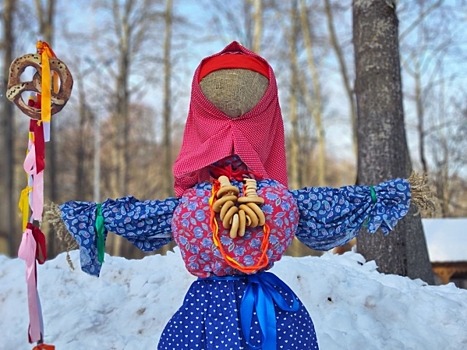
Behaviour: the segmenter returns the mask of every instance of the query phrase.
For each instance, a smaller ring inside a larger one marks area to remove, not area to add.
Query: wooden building
[[[437,284],[442,284],[453,283],[460,288],[467,289],[467,218],[443,218],[441,219],[424,219],[422,220],[426,238],[430,259]]]

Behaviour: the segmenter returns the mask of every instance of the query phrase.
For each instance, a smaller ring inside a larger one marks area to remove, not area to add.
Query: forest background
[[[356,73],[353,40],[352,6],[366,1],[308,0],[277,1],[271,0],[233,0],[229,1],[199,0],[94,0],[77,1],[48,0],[4,0],[1,5],[0,68],[1,113],[0,146],[0,252],[15,256],[21,236],[17,200],[27,181],[22,166],[27,144],[28,119],[4,97],[9,65],[15,57],[34,52],[37,39],[49,42],[59,58],[67,64],[74,77],[74,89],[68,105],[52,120],[52,142],[47,145],[45,191],[46,200],[60,203],[70,200],[100,201],[130,194],[140,199],[166,198],[173,195],[172,165],[179,148],[188,109],[192,75],[202,58],[219,51],[231,41],[236,40],[266,58],[275,70],[286,129],[290,187],[319,186],[340,186],[356,183],[358,151],[357,142],[358,120],[354,85]],[[415,0],[397,2],[398,31],[406,134],[413,168],[427,174],[439,204],[437,217],[467,217],[467,79],[465,65],[467,54],[467,3],[463,0]],[[143,254],[121,240],[114,239],[106,246],[109,253],[137,258]],[[54,257],[62,248],[49,236],[49,256]],[[381,0],[376,2],[395,8],[396,2]],[[296,251],[305,252],[304,247],[296,246]]]

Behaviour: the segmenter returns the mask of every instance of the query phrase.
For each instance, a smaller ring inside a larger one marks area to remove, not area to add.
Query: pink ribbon
[[[32,220],[42,221],[42,216],[44,204],[44,171],[42,170],[37,174],[36,150],[35,145],[31,140],[29,143],[29,150],[24,161],[23,166],[26,173],[31,176],[32,180],[32,185],[31,183],[32,191],[30,205],[32,213]]]
[[[37,244],[31,229],[27,228],[23,234],[20,246],[18,252],[18,257],[26,262],[26,277],[29,313],[30,322],[29,329],[29,342],[36,342],[42,339],[43,329],[43,324],[42,313],[39,296],[37,291],[36,268],[36,254]]]
[[[26,279],[28,300],[29,318],[29,327],[28,332],[29,338],[29,342],[35,342],[42,341],[43,327],[42,313],[39,296],[37,289],[37,278],[36,257],[41,262],[45,261],[45,238],[39,228],[28,223],[26,230],[24,231],[18,253],[18,257],[24,260],[26,264]],[[44,205],[44,138],[42,126],[35,124],[30,125],[35,140],[30,140],[27,154],[24,161],[23,166],[25,172],[29,175],[31,191],[29,203],[32,213],[32,221],[42,221],[42,217]]]

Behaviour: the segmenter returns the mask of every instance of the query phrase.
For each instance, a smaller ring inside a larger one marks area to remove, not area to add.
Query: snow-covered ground
[[[467,290],[459,289],[452,284],[444,286],[429,286],[421,281],[377,273],[375,262],[365,262],[362,256],[352,252],[339,256],[328,253],[321,257],[284,258],[271,270],[285,281],[303,301],[314,321],[321,349],[377,350],[384,349],[456,350],[467,349]],[[163,327],[182,302],[185,293],[194,278],[186,272],[178,249],[166,256],[152,256],[139,260],[130,260],[106,255],[104,266],[100,278],[88,276],[79,270],[78,251],[72,251],[71,255],[77,269],[71,272],[63,254],[39,267],[38,277],[45,324],[45,342],[56,346],[56,350],[140,350],[155,349]],[[0,350],[30,350],[33,346],[27,343],[28,318],[24,261],[0,256]]]

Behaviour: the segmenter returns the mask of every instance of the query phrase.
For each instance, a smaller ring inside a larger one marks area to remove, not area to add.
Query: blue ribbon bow
[[[249,348],[256,350],[262,349],[265,350],[276,349],[277,336],[276,319],[276,307],[284,311],[295,312],[299,310],[299,302],[292,290],[280,279],[274,274],[267,272],[261,272],[253,275],[225,276],[224,277],[212,276],[206,279],[221,280],[242,280],[246,279],[247,285],[243,295],[240,307],[240,319],[242,331],[245,341]],[[250,343],[250,334],[253,315],[256,311],[257,316],[262,338],[258,346],[255,346]],[[291,305],[285,300],[283,295],[274,286],[280,287],[278,288],[292,297],[292,301]]]
[[[299,308],[299,303],[292,291],[285,283],[272,273],[266,272],[262,272],[257,274],[248,276],[248,283],[244,293],[240,307],[240,315],[243,335],[248,346],[252,349],[276,349],[276,317],[275,306],[284,311],[296,312]],[[250,342],[250,336],[251,324],[254,311],[256,311],[257,316],[262,335],[262,342],[257,346],[253,346]],[[274,286],[278,286],[282,290],[292,296],[292,305],[289,305],[282,295],[278,291]]]

